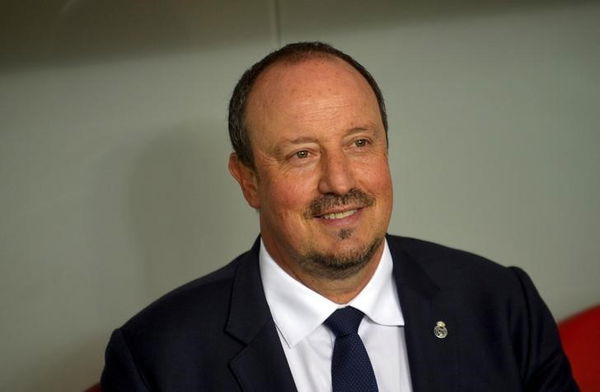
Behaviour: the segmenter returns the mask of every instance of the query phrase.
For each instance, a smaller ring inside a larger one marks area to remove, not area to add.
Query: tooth
[[[334,213],[327,214],[322,216],[325,219],[331,220],[334,219],[340,219],[353,215],[358,210],[354,209],[353,210],[349,210],[344,212]]]

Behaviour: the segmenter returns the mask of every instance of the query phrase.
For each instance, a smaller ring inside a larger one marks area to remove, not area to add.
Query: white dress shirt
[[[261,241],[259,257],[261,276],[267,301],[277,329],[294,381],[299,392],[332,392],[331,379],[331,361],[335,336],[323,323],[336,309],[350,305],[362,311],[365,315],[358,332],[366,348],[374,370],[380,392],[412,392],[404,334],[404,321],[394,279],[392,275],[392,258],[386,241],[380,262],[372,278],[359,294],[347,304],[341,305],[333,302],[307,287],[287,274],[272,258]]]

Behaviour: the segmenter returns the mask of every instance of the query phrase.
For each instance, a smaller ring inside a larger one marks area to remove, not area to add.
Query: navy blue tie
[[[333,392],[377,392],[378,388],[373,369],[365,347],[360,337],[357,332],[360,324],[363,318],[363,313],[359,310],[352,307],[345,307],[335,311],[324,323],[336,336],[332,359],[332,369],[331,367]]]

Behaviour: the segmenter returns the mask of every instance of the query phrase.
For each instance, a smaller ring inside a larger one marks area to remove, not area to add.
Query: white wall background
[[[80,391],[98,379],[103,364],[103,351],[110,332],[146,304],[168,290],[219,267],[249,247],[257,232],[256,214],[247,207],[227,170],[226,104],[234,84],[245,68],[281,43],[318,38],[346,50],[369,68],[385,91],[390,118],[390,145],[395,184],[395,208],[391,232],[428,239],[479,253],[506,265],[519,265],[528,270],[557,319],[600,301],[600,255],[600,3],[591,1],[489,1],[427,2],[338,0],[300,1],[285,0],[163,1],[92,0],[32,2],[12,0],[0,6],[0,344],[0,391]]]

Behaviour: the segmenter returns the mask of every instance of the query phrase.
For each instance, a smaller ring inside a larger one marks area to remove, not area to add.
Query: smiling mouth
[[[342,219],[350,216],[353,215],[358,212],[358,209],[352,209],[346,211],[340,212],[336,212],[325,214],[318,217],[324,219],[329,220]]]

